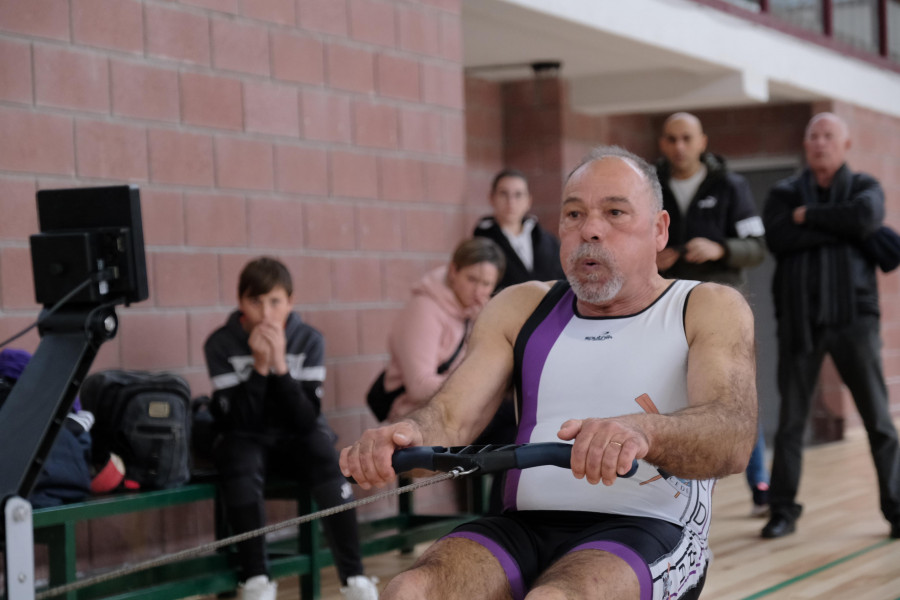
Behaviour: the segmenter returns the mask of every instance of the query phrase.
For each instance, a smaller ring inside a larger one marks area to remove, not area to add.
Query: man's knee
[[[429,595],[432,588],[432,577],[430,577],[425,569],[413,569],[399,574],[392,579],[380,596],[381,600],[426,600],[430,598],[441,597]]]

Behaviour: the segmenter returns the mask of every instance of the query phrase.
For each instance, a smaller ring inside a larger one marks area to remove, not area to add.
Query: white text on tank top
[[[562,423],[571,418],[608,417],[644,411],[635,399],[646,393],[660,414],[670,413],[688,407],[686,380],[688,348],[684,333],[683,312],[688,293],[698,282],[676,281],[655,303],[640,313],[632,316],[596,319],[580,318],[574,314],[574,296],[570,289],[531,335],[526,345],[522,369],[540,368],[537,394],[524,392],[519,443],[559,441],[557,433]],[[595,485],[574,478],[570,471],[556,467],[538,467],[516,472],[510,480],[517,510],[572,510],[653,517],[688,526],[702,536],[707,533],[712,482],[682,480],[668,475],[641,461],[636,475],[629,479],[618,478],[613,486]],[[534,372],[526,377],[534,381]]]

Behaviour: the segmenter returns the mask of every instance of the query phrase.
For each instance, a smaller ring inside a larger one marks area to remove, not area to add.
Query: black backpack
[[[125,465],[127,478],[135,481],[144,489],[159,489],[177,487],[190,479],[190,445],[191,423],[190,389],[186,381],[178,375],[167,373],[152,373],[140,371],[108,370],[89,375],[82,384],[80,396],[83,407],[93,413],[96,420],[91,432],[93,441],[93,454],[95,463],[105,464],[110,452],[120,455]]]

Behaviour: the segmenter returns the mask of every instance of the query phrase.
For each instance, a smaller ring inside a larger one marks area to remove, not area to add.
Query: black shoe
[[[771,518],[767,524],[762,530],[761,537],[766,538],[779,538],[794,533],[796,528],[796,519],[792,519],[781,515],[776,515]]]
[[[900,519],[892,524],[890,534],[890,538],[895,539],[900,539]]]

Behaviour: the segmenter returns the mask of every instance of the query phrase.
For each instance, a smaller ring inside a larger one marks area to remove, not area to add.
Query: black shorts
[[[458,527],[446,537],[462,537],[480,544],[497,558],[505,572],[515,600],[522,599],[540,574],[565,554],[584,549],[597,549],[611,553],[625,560],[636,574],[640,583],[642,600],[659,598],[688,600],[698,597],[704,583],[709,556],[705,542],[682,527],[666,521],[651,518],[569,511],[519,511],[481,518]]]

